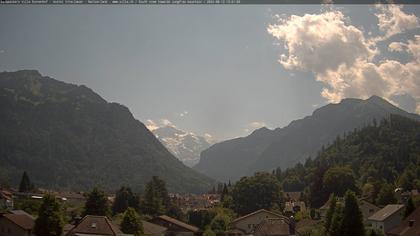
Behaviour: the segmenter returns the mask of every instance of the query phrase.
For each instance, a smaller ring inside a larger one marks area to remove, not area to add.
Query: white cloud
[[[288,70],[299,70],[312,72],[316,80],[322,82],[324,86],[321,95],[330,102],[337,102],[346,97],[366,98],[372,95],[381,96],[393,102],[392,97],[399,94],[409,94],[417,101],[417,110],[420,111],[420,36],[416,36],[414,40],[410,40],[406,43],[400,42],[392,42],[387,49],[393,51],[405,51],[411,55],[412,60],[405,64],[398,61],[385,59],[378,63],[372,59],[380,53],[376,45],[377,38],[366,38],[362,30],[350,24],[349,20],[340,11],[332,10],[319,14],[308,14],[301,16],[293,15],[287,18],[280,18],[278,22],[268,27],[268,33],[284,43],[287,53],[280,56],[280,64]],[[382,10],[392,12],[391,17],[387,12],[384,16],[378,14],[381,30],[386,31],[388,36],[412,28],[413,24],[408,22],[419,22],[413,20],[411,15],[407,15],[401,11],[401,7],[395,6],[387,6]]]
[[[165,126],[176,127],[172,122],[167,119],[161,119],[160,122],[161,125]]]
[[[188,115],[188,111],[184,111],[180,113],[177,114],[181,117],[185,117],[184,116]]]
[[[394,52],[402,52],[406,46],[404,43],[398,42],[393,42],[389,44],[388,49],[389,51]]]
[[[384,36],[377,39],[382,40],[392,37],[394,35],[402,33],[408,30],[414,29],[419,27],[419,21],[417,17],[413,14],[407,14],[402,11],[402,6],[393,4],[386,4],[382,5],[377,6],[380,12],[376,14],[378,21],[378,26],[380,30],[384,33]]]
[[[255,121],[250,123],[249,122],[248,127],[255,129],[261,128],[267,125],[263,122],[261,121]]]
[[[375,50],[369,47],[370,43],[365,38],[362,31],[353,26],[346,23],[346,19],[342,13],[338,11],[330,11],[318,15],[314,14],[306,14],[302,16],[293,15],[286,19],[280,19],[278,23],[269,26],[267,30],[272,35],[285,43],[285,47],[289,53],[281,55],[279,62],[287,69],[298,69],[317,73],[324,72],[328,70],[336,70],[341,64],[351,65],[358,59],[362,59],[367,60],[375,55]]]
[[[244,131],[247,133],[254,130],[261,128],[266,126],[265,122],[259,121],[253,121],[255,122],[251,122],[247,124],[246,125]]]
[[[163,118],[165,119],[161,119],[157,122],[151,119],[146,120],[145,124],[147,128],[151,131],[155,130],[162,127],[168,126],[176,128],[176,127],[170,120]]]

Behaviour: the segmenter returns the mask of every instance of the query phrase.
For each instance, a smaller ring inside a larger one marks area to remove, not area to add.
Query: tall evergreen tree
[[[34,187],[30,180],[28,175],[26,171],[24,171],[20,182],[19,188],[19,192],[26,192],[24,193],[31,192],[34,188]]]
[[[226,184],[224,184],[220,199],[221,202],[223,202],[225,197],[229,194],[228,188]]]
[[[332,218],[330,228],[329,226],[328,236],[342,236],[342,230],[341,226],[343,218],[343,210],[342,206],[337,204]]]
[[[125,211],[123,219],[121,223],[121,231],[126,234],[131,234],[135,236],[139,236],[143,235],[143,229],[142,220],[141,216],[137,213],[135,209],[134,209],[130,207]]]
[[[144,202],[142,205],[144,213],[154,216],[164,214],[166,213],[170,206],[170,200],[168,192],[166,188],[165,182],[157,177],[158,176],[153,176],[151,180],[147,184],[145,189]]]
[[[35,235],[50,236],[60,236],[63,234],[64,222],[61,212],[60,204],[58,202],[55,198],[55,196],[48,194],[44,196],[43,202],[40,208],[38,213],[38,217],[35,222],[34,231]]]
[[[341,224],[341,226],[342,236],[363,236],[365,235],[365,231],[363,221],[363,217],[359,207],[357,199],[353,191],[347,191],[346,195],[345,196],[345,204],[343,210],[343,218]]]
[[[404,218],[406,218],[408,216],[416,209],[412,198],[410,197],[407,202],[406,205],[404,214]]]
[[[89,192],[88,198],[85,204],[85,208],[84,215],[92,215],[105,216],[109,216],[110,212],[109,204],[105,192],[95,187],[90,193]]]
[[[330,197],[329,203],[329,207],[326,215],[325,224],[325,228],[327,231],[328,233],[330,230],[330,228],[333,216],[335,212],[336,208],[337,200],[334,193],[332,193]]]
[[[117,191],[116,195],[115,200],[112,207],[113,214],[116,214],[121,213],[126,211],[128,207],[134,208],[135,209],[139,209],[139,199],[137,195],[133,193],[130,187],[127,187],[123,186]]]

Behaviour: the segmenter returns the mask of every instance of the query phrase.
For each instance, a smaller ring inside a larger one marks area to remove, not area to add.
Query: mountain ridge
[[[420,120],[418,115],[406,112],[383,99],[377,96],[373,96],[365,100],[353,98],[343,99],[340,103],[334,104],[328,104],[313,111],[311,115],[292,121],[287,126],[280,128],[276,128],[272,130],[264,128],[255,131],[248,136],[225,141],[214,145],[202,152],[200,162],[194,168],[202,173],[221,181],[225,182],[230,180],[234,181],[245,175],[250,175],[257,171],[267,171],[277,167],[285,168],[290,167],[298,162],[315,155],[322,145],[326,145],[334,140],[337,136],[361,127],[371,122],[375,119],[379,120],[385,118],[391,114],[396,114],[408,117],[414,119]]]
[[[161,142],[169,151],[186,165],[190,167],[194,166],[199,160],[201,151],[206,149],[211,146],[211,142],[207,139],[205,137],[199,136],[193,133],[184,131],[170,125],[166,125],[152,130],[155,135]]]
[[[167,182],[169,190],[177,192],[205,192],[212,186],[213,180],[186,167],[171,154],[140,121],[136,120],[127,107],[117,103],[109,103],[91,89],[83,85],[70,84],[41,75],[37,70],[23,70],[21,71],[0,73],[0,158],[1,164],[0,171],[9,178],[11,183],[16,184],[23,170],[27,171],[38,186],[59,189],[87,190],[94,186],[100,186],[108,190],[114,190],[125,184],[130,186],[139,191],[143,189],[146,182],[154,175],[158,175]]]

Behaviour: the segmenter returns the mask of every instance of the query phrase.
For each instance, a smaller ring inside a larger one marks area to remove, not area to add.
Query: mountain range
[[[211,139],[205,137],[199,136],[191,132],[187,132],[179,129],[174,126],[168,125],[151,130],[159,140],[169,151],[186,165],[191,167],[198,163],[200,156],[201,151],[209,148],[212,143]]]
[[[384,118],[388,118],[390,114],[395,114],[413,119],[420,120],[420,116],[405,111],[395,106],[383,99],[377,96],[373,96],[365,100],[352,98],[344,99],[339,104],[329,104],[315,110],[311,115],[301,119],[293,121],[285,127],[272,130],[264,127],[255,131],[248,136],[225,141],[213,145],[201,153],[200,162],[194,168],[200,172],[217,180],[226,182],[230,180],[234,181],[243,176],[252,174],[257,171],[268,171],[278,167],[284,169],[304,160],[309,157],[314,157],[323,145],[328,145],[338,136],[371,123],[375,119],[379,121]]]
[[[39,187],[76,190],[88,190],[94,186],[98,186],[108,190],[115,190],[122,185],[128,185],[138,191],[143,190],[146,182],[155,174],[165,180],[170,191],[179,192],[204,192],[214,184],[213,180],[184,165],[168,151],[142,123],[135,119],[127,107],[116,103],[110,103],[86,86],[69,84],[41,75],[38,71],[30,70],[0,73],[0,178],[14,185],[18,183],[23,171],[27,171],[32,181]]]

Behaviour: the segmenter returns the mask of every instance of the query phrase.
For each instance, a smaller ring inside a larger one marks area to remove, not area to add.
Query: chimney
[[[412,220],[409,220],[408,224],[409,222],[409,227],[413,227],[413,226],[415,222],[415,221],[413,218]]]

